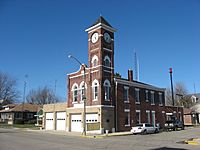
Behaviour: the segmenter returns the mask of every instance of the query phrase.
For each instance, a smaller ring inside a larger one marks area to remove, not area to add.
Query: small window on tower
[[[91,64],[92,62],[92,67],[96,67],[98,64],[98,58],[95,54],[92,58]]]
[[[93,63],[93,67],[97,66],[97,60],[95,59]]]
[[[104,60],[104,64],[106,67],[110,67],[111,66],[111,62],[109,57],[107,56],[105,56]]]

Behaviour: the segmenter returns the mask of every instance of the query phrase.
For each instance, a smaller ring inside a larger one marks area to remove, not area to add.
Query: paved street
[[[141,135],[117,136],[102,138],[101,139],[97,138],[96,139],[92,138],[83,138],[77,135],[73,136],[68,134],[56,132],[32,131],[25,131],[14,129],[0,129],[0,150],[64,150],[68,149],[79,150],[93,150],[91,149],[99,150],[103,149],[116,150],[154,150],[161,149],[174,150],[178,149],[189,150],[200,150],[200,145],[189,145],[176,143],[190,138],[195,138],[200,137],[200,128],[190,128],[183,131],[171,132],[165,132],[157,134]]]

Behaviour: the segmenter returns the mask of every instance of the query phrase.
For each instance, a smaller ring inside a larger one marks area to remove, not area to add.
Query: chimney
[[[133,81],[133,70],[129,69],[128,72],[128,79],[129,81]]]

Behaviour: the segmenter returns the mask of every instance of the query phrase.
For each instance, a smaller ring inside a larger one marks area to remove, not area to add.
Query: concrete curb
[[[42,133],[53,134],[61,135],[72,136],[84,138],[89,138],[93,139],[91,138],[96,139],[94,138],[99,139],[100,139],[108,137],[119,136],[125,136],[132,135],[132,133],[130,132],[119,132],[104,134],[88,134],[85,136],[77,133],[73,133],[69,132],[71,133],[63,132],[56,131],[40,130],[35,130],[27,129],[23,129],[23,131],[34,132]]]
[[[99,135],[90,135],[82,136],[80,137],[87,138],[103,138],[117,136],[123,136],[132,135],[132,133],[130,132],[114,132],[116,133],[111,133]]]

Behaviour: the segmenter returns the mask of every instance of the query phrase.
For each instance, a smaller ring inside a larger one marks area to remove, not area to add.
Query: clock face
[[[92,43],[96,43],[98,40],[99,35],[98,34],[96,31],[94,34],[93,32],[91,39]]]
[[[108,43],[112,42],[111,41],[111,38],[109,33],[105,32],[104,35],[104,40]]]

